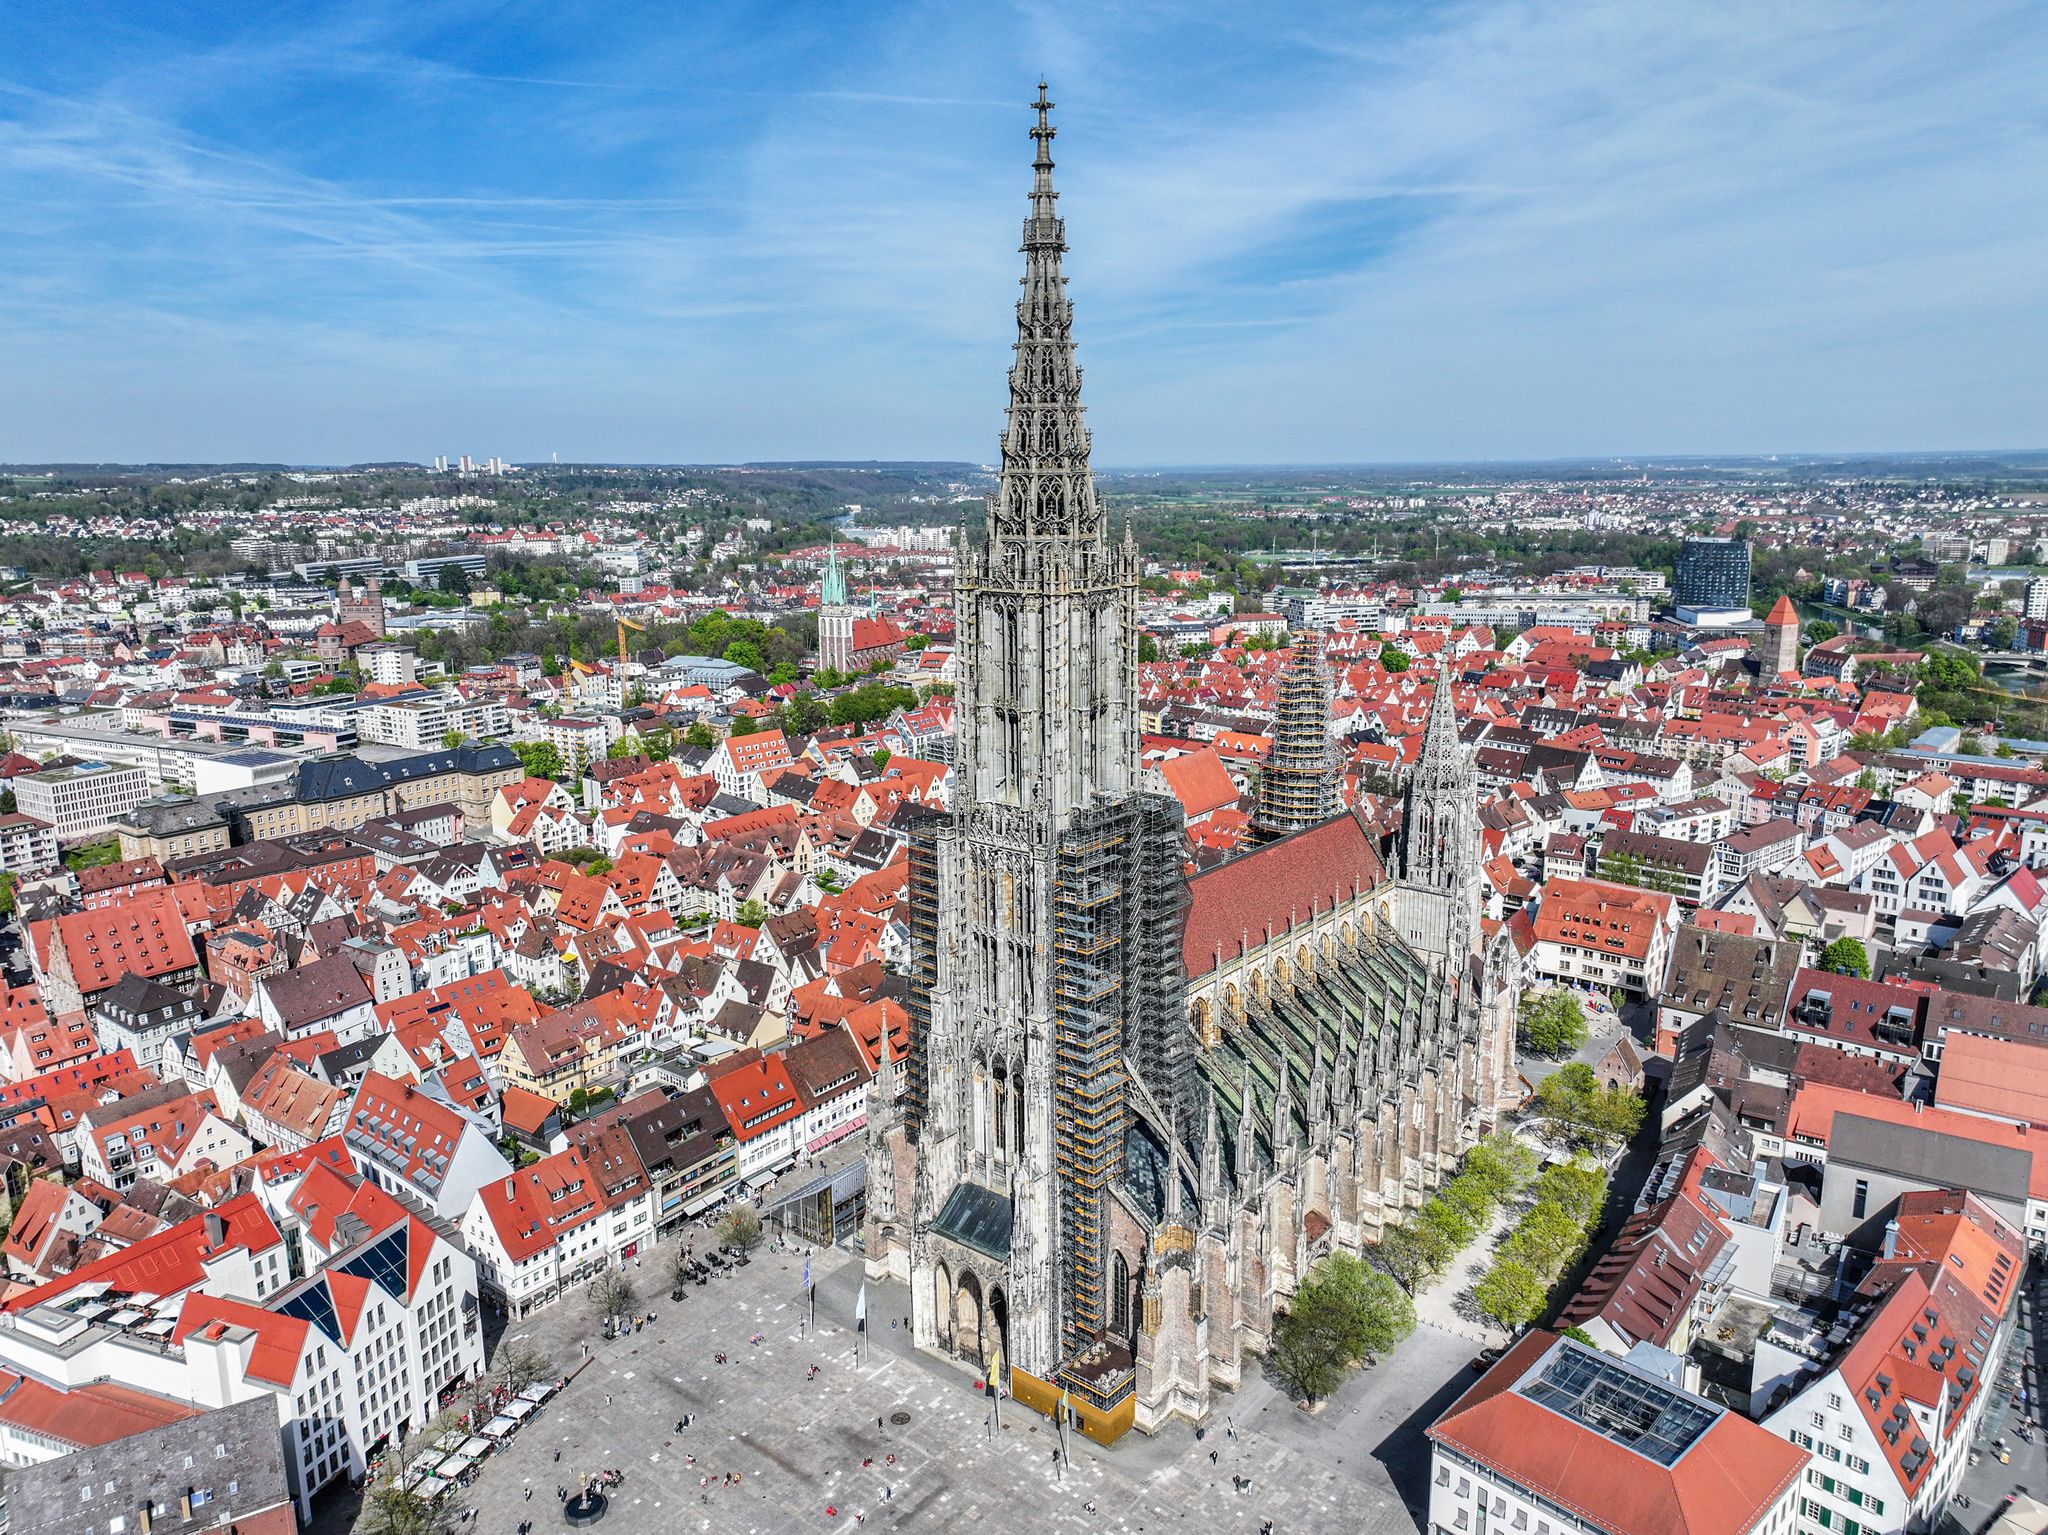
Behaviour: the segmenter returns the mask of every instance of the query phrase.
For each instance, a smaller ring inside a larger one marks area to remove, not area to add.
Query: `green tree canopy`
[[[1346,1254],[1335,1254],[1316,1265],[1303,1281],[1276,1326],[1273,1366],[1275,1375],[1297,1395],[1311,1401],[1327,1396],[1341,1380],[1345,1370],[1367,1356],[1389,1351],[1415,1329],[1414,1305],[1393,1278]]]
[[[528,777],[558,780],[563,776],[563,764],[559,750],[551,741],[511,742],[511,749]]]
[[[1853,937],[1844,936],[1828,944],[1821,954],[1821,969],[1867,978],[1870,972],[1868,955],[1864,945]]]
[[[1538,1086],[1535,1098],[1537,1110],[1565,1129],[1579,1144],[1592,1145],[1626,1141],[1640,1128],[1645,1106],[1641,1096],[1622,1088],[1607,1089],[1600,1085],[1590,1065],[1572,1061],[1546,1077]]]
[[[1588,1033],[1583,1005],[1577,995],[1566,989],[1556,989],[1544,993],[1522,1009],[1519,1030],[1524,1046],[1533,1052],[1555,1058],[1570,1054],[1586,1042]]]
[[[1412,1218],[1387,1228],[1374,1250],[1374,1257],[1398,1283],[1411,1294],[1441,1273],[1457,1255],[1460,1245],[1451,1241],[1439,1226]]]
[[[1511,1333],[1527,1325],[1541,1313],[1547,1296],[1547,1286],[1527,1264],[1508,1258],[1501,1258],[1492,1264],[1473,1288],[1473,1299],[1482,1311]]]

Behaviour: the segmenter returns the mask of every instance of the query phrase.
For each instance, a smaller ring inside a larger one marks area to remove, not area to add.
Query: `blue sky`
[[[453,455],[695,462],[797,457],[988,459],[996,450],[1029,157],[1026,103],[1042,70],[1051,78],[1073,293],[1099,465],[1356,462],[1649,453],[2048,447],[2048,10],[2036,4],[1863,0],[1175,6],[1111,0],[1069,5],[432,3],[13,3],[0,30],[0,458],[344,461]]]

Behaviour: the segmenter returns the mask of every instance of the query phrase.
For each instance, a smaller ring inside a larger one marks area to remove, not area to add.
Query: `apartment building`
[[[21,879],[38,878],[55,870],[59,863],[59,845],[55,828],[49,823],[23,812],[0,816],[0,870]]]

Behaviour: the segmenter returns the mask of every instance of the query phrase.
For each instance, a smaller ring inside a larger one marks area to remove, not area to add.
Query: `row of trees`
[[[1474,1286],[1473,1301],[1509,1333],[1518,1330],[1544,1314],[1550,1291],[1563,1271],[1581,1255],[1600,1214],[1606,1196],[1607,1174],[1596,1165],[1581,1158],[1549,1167],[1534,1183],[1535,1201],[1498,1248],[1491,1264]]]
[[[1570,1143],[1583,1149],[1602,1148],[1627,1142],[1641,1126],[1646,1106],[1640,1094],[1619,1086],[1603,1088],[1591,1066],[1581,1062],[1571,1062],[1544,1078],[1535,1090],[1534,1113],[1548,1121]]]
[[[1411,1295],[1442,1273],[1459,1254],[1486,1229],[1496,1212],[1525,1187],[1536,1174],[1537,1154],[1505,1130],[1495,1132],[1468,1151],[1462,1170],[1411,1216],[1386,1230],[1375,1252],[1379,1264]]]

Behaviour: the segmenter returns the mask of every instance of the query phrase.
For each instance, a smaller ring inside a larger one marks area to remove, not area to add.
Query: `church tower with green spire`
[[[852,671],[853,627],[857,615],[849,602],[844,570],[837,558],[836,537],[830,545],[820,587],[818,659],[822,668],[844,673]]]

